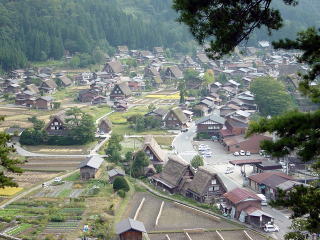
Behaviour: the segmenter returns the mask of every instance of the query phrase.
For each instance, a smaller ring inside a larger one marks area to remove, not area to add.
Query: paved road
[[[24,197],[34,191],[41,188],[42,187],[42,183],[25,191],[20,194],[9,200],[5,203],[1,205],[0,204],[0,208],[4,208],[8,205]],[[62,178],[69,177],[67,176],[71,175],[76,172],[80,170],[78,169],[60,176]],[[49,184],[51,184],[54,180],[55,179],[51,179],[53,180],[45,181]]]

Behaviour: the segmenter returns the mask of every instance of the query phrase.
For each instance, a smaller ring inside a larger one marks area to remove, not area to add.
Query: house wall
[[[46,131],[48,135],[61,136],[65,136],[67,133],[67,129],[63,123],[55,118],[55,119],[52,120],[49,126],[47,126]]]
[[[261,209],[261,201],[259,200],[251,200],[249,201],[241,202],[235,205],[232,206],[234,206],[236,210],[235,213],[235,217],[233,218],[238,219],[241,213],[241,211],[249,207],[255,207],[259,209]]]
[[[216,123],[218,124],[198,124],[197,127],[197,132],[202,133],[204,132],[209,134],[211,136],[215,136],[213,135],[217,136],[219,135],[219,131],[224,127],[222,126],[224,125]]]
[[[40,109],[47,109],[47,110],[51,109],[51,105],[50,102],[48,102],[42,99],[37,99],[35,103],[35,108]]]
[[[120,239],[121,240],[142,240],[142,232],[135,231],[131,230],[133,231],[128,231],[123,233],[119,235]]]
[[[87,179],[95,178],[95,177],[97,170],[93,168],[89,167],[83,167],[81,168],[80,169],[80,176],[81,180],[89,180]]]

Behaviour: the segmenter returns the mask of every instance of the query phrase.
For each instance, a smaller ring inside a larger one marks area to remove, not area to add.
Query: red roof
[[[236,204],[240,202],[248,199],[261,200],[257,195],[253,193],[248,191],[248,190],[240,188],[237,188],[233,190],[224,194],[223,196],[227,199],[231,201],[232,203]]]
[[[261,183],[265,180],[275,175],[276,175],[289,180],[293,180],[294,179],[290,176],[284,173],[280,172],[262,172],[264,173],[257,174],[250,176],[249,175],[249,180],[250,179],[255,182],[260,183]]]
[[[241,166],[246,164],[250,164],[261,163],[263,162],[263,159],[247,159],[243,160],[232,160],[228,162],[233,165],[237,165]]]

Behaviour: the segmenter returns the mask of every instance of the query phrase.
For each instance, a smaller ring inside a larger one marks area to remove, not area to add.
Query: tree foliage
[[[134,161],[132,165],[132,173],[134,177],[139,177],[144,175],[144,168],[148,166],[150,162],[149,158],[148,157],[144,151],[138,151],[135,155]]]
[[[3,188],[7,186],[14,187],[18,186],[16,182],[14,182],[13,178],[5,175],[6,172],[18,173],[22,173],[22,169],[16,165],[20,163],[20,161],[12,158],[11,155],[16,150],[12,147],[7,145],[10,140],[10,136],[4,132],[0,132],[0,156],[1,161],[0,182],[0,188]],[[4,118],[0,116],[0,123]]]
[[[0,37],[0,67],[5,70],[10,70],[26,66],[27,60],[34,61],[43,61],[49,59],[61,59],[66,51],[72,54],[79,53],[69,64],[77,68],[88,60],[98,63],[103,58],[99,49],[110,54],[115,50],[110,46],[127,45],[132,49],[150,49],[155,46],[174,47],[179,43],[182,48],[190,47],[184,42],[191,40],[190,35],[183,26],[179,26],[174,20],[176,16],[174,11],[170,9],[171,0],[141,1],[118,1],[112,0],[108,1],[102,0],[89,1],[83,0],[43,0],[9,1],[5,0],[0,2]],[[129,7],[130,14],[126,12]]]
[[[293,105],[291,98],[286,90],[284,85],[279,81],[271,77],[261,77],[254,80],[250,86],[250,90],[254,95],[256,104],[258,105],[259,111],[263,116],[268,116],[268,115],[272,116],[279,115],[289,110]]]
[[[191,161],[191,163],[192,167],[197,168],[195,169],[199,168],[199,167],[204,165],[203,157],[199,155],[196,155],[196,157],[195,155]]]
[[[121,161],[122,159],[120,152],[121,152],[122,148],[121,144],[120,144],[123,140],[123,136],[121,135],[115,134],[113,133],[108,141],[107,147],[105,151],[105,152],[108,156],[108,159],[112,162],[117,163]]]
[[[127,192],[131,189],[130,188],[125,178],[120,176],[117,176],[114,180],[113,185],[114,192],[115,191],[123,190],[123,191]]]

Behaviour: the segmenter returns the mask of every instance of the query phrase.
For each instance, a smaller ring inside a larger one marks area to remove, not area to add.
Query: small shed
[[[121,240],[142,240],[143,238],[143,233],[146,233],[146,230],[144,225],[143,222],[137,221],[133,219],[129,218],[128,218],[116,224],[116,234],[118,234],[120,239]]]
[[[109,182],[112,183],[113,183],[113,182],[117,176],[125,176],[125,172],[121,169],[114,168],[116,169],[109,170],[107,173],[109,177]]]
[[[92,178],[95,178],[97,172],[104,160],[101,157],[97,156],[88,156],[85,161],[81,162],[80,165],[80,176],[81,180],[88,180]]]

